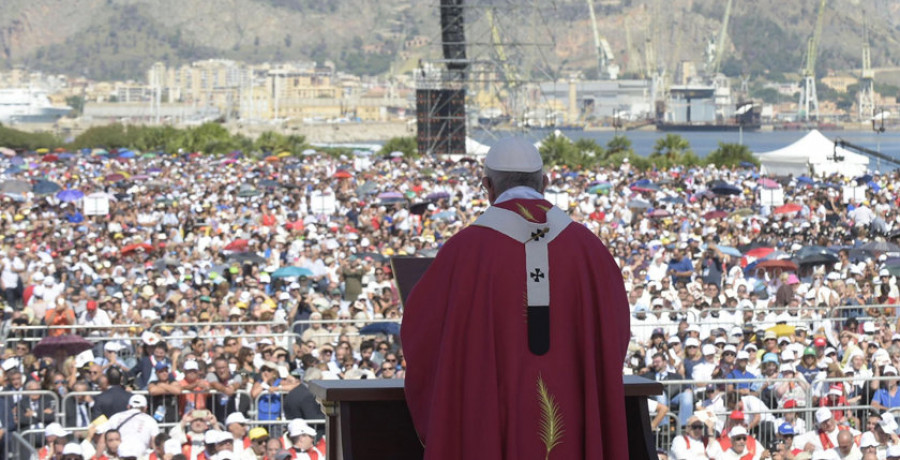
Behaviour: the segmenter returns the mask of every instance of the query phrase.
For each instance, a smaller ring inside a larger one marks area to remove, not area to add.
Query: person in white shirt
[[[147,401],[143,395],[132,395],[128,402],[128,409],[113,415],[108,422],[109,426],[118,430],[121,435],[122,445],[132,446],[139,452],[139,456],[152,449],[154,439],[159,433],[159,427],[157,422],[153,417],[146,413]]]
[[[742,426],[736,426],[730,431],[729,435],[731,442],[731,446],[716,456],[714,460],[759,460],[762,455],[762,449],[759,448],[749,451],[747,446],[748,434],[746,429]]]
[[[818,425],[818,429],[807,432],[805,435],[795,437],[793,443],[793,448],[797,449],[818,451],[831,450],[838,445],[838,434],[842,431],[850,431],[851,435],[855,437],[860,432],[854,429],[845,427],[839,427],[834,419],[830,409],[826,407],[821,407],[815,413],[816,421]]]
[[[862,454],[859,448],[854,444],[854,436],[848,431],[842,431],[837,435],[838,445],[833,449],[839,459],[844,460],[862,460]]]
[[[684,434],[676,437],[673,441],[669,454],[670,458],[676,460],[707,460],[706,448],[710,441],[705,431],[707,427],[697,416],[693,416],[688,419]]]

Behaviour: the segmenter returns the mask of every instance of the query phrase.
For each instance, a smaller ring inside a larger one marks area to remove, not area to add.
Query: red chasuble
[[[400,336],[407,364],[405,391],[411,415],[428,459],[465,459],[474,451],[483,459],[628,459],[622,368],[630,333],[629,310],[621,272],[600,240],[581,224],[573,221],[549,243],[550,314],[550,350],[539,356],[529,351],[526,317],[526,254],[524,244],[490,228],[474,225],[465,228],[447,242],[408,297]],[[541,200],[512,200],[498,205],[531,222],[544,222],[551,203]]]

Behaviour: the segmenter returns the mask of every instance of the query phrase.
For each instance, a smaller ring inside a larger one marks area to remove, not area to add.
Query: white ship
[[[0,123],[8,124],[23,123],[51,123],[68,114],[72,109],[67,106],[53,106],[45,90],[29,88],[13,88],[9,89],[0,89]]]

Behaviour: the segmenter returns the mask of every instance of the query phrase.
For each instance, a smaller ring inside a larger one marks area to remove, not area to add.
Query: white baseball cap
[[[45,436],[51,436],[64,437],[68,435],[68,433],[59,423],[53,422],[55,423],[51,423],[45,427]]]
[[[818,409],[815,413],[816,423],[820,424],[832,418],[832,413],[830,409],[826,407],[823,407]]]
[[[199,368],[199,367],[198,363],[194,360],[188,360],[183,364],[183,368],[184,372],[193,370],[198,372]]]
[[[739,425],[732,428],[731,429],[729,433],[729,437],[734,437],[743,435],[745,436],[748,434],[746,429],[742,426]]]
[[[701,350],[703,355],[706,356],[711,355],[715,355],[717,350],[715,346],[710,344],[707,344],[703,345]]]
[[[700,342],[697,338],[691,337],[690,337],[686,339],[685,343],[685,347],[692,347],[690,346],[698,347],[700,346]]]
[[[233,412],[227,416],[225,420],[225,424],[226,428],[232,424],[237,423],[242,424],[247,424],[248,422],[247,418],[240,412]]]
[[[68,455],[72,455],[83,456],[81,445],[79,443],[72,442],[65,444],[62,454],[64,456]]]
[[[749,360],[749,353],[746,351],[742,351],[744,350],[737,352],[736,360]]]
[[[860,443],[859,447],[861,448],[872,447],[876,447],[880,445],[877,441],[874,435],[871,431],[867,431],[863,433],[860,439]]]
[[[316,431],[311,427],[302,419],[294,419],[289,422],[288,426],[289,436],[293,437],[305,434],[312,437],[316,437]]]
[[[132,408],[147,408],[147,400],[143,395],[137,394],[131,396],[128,401],[128,406]]]

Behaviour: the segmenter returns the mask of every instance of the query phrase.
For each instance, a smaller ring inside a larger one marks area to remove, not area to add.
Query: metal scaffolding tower
[[[867,23],[864,15],[864,39],[862,51],[862,69],[859,82],[858,102],[859,112],[859,117],[861,121],[868,121],[873,119],[875,107],[874,92],[874,73],[871,67],[870,49]]]

